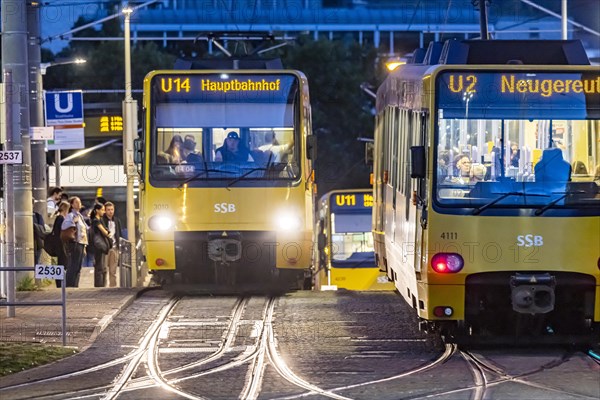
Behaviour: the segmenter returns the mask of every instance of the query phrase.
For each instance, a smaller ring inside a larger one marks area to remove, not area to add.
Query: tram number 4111
[[[60,265],[45,265],[37,264],[35,267],[35,279],[64,279],[64,266]]]

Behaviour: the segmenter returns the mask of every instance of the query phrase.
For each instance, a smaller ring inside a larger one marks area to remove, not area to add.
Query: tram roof
[[[581,41],[577,40],[449,40],[443,43],[437,42],[431,42],[427,50],[423,49],[418,49],[413,52],[413,56],[409,63],[401,66],[390,74],[378,89],[377,94],[377,113],[388,104],[397,104],[402,91],[404,96],[403,103],[418,109],[421,103],[421,90],[419,90],[423,77],[429,75],[438,67],[442,65],[559,65],[581,66],[591,65]],[[410,96],[406,96],[406,88],[399,88],[398,81],[412,82],[416,85],[411,88]]]

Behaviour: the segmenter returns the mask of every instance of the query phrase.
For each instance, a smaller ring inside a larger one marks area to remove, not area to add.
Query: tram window
[[[361,259],[361,256],[374,251],[374,245],[372,233],[370,232],[371,218],[371,214],[345,214],[341,213],[335,214],[331,213],[331,220],[332,229],[331,238],[333,250],[332,259],[337,261],[341,261]]]
[[[160,165],[164,165],[181,164],[186,162],[186,157],[191,153],[202,154],[201,148],[196,147],[198,143],[202,143],[202,128],[157,128],[157,142],[156,163]]]
[[[483,204],[505,193],[537,190],[538,194],[527,199],[527,206],[534,206],[556,200],[558,207],[566,203],[560,196],[566,197],[568,201],[599,202],[598,190],[572,197],[567,191],[573,186],[568,182],[594,182],[594,176],[590,172],[600,164],[600,122],[596,120],[550,120],[498,119],[494,120],[449,118],[439,120],[435,172],[438,189],[437,198],[443,202],[461,202],[468,197],[470,204]],[[506,196],[515,198],[503,201],[512,205],[526,203],[522,196]],[[470,165],[467,171],[464,163],[458,163],[459,159],[470,160]],[[485,184],[494,189],[487,190]],[[590,192],[586,185],[586,193]]]

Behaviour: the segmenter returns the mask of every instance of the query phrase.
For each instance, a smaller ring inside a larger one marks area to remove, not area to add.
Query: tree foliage
[[[370,167],[365,164],[364,155],[364,143],[357,140],[363,137],[373,137],[373,128],[374,118],[372,114],[373,102],[359,87],[364,82],[373,82],[375,78],[375,67],[376,53],[374,49],[362,47],[356,43],[347,43],[325,40],[314,41],[307,38],[301,38],[296,45],[288,50],[283,56],[283,61],[286,67],[299,70],[306,74],[309,83],[313,118],[313,129],[318,138],[318,157],[315,166],[319,196],[330,190],[336,189],[369,187],[369,177]]]

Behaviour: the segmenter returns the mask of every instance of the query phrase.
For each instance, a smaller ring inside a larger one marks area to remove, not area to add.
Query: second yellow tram
[[[371,226],[373,203],[372,191],[367,189],[356,189],[352,190],[334,190],[323,195],[318,203],[315,231],[318,238],[318,253],[316,257],[315,289],[320,290],[328,288],[355,290],[393,290],[394,286],[379,269],[375,262]]]

